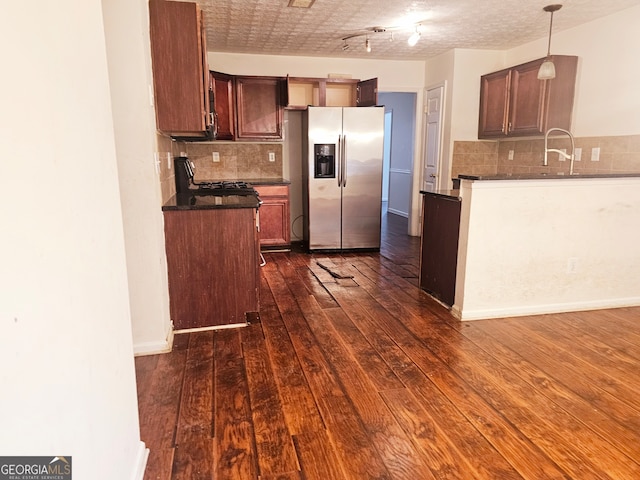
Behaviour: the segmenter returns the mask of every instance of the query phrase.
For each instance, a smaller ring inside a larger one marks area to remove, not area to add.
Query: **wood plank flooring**
[[[460,323],[417,287],[419,239],[406,236],[406,220],[388,213],[385,217],[381,253],[309,254],[298,252],[265,254],[267,263],[262,270],[260,321],[245,328],[176,335],[172,353],[135,358],[142,439],[151,450],[144,479],[286,480],[441,479],[640,479],[640,307]]]

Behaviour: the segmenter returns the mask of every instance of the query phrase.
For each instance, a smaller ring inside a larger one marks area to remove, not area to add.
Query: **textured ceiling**
[[[205,14],[208,47],[209,51],[262,54],[415,60],[423,60],[454,48],[506,49],[548,36],[550,14],[543,11],[544,6],[554,2],[547,0],[317,0],[310,9],[288,7],[288,0],[197,0]],[[554,33],[639,4],[640,0],[566,0],[559,11],[554,14]],[[343,51],[343,37],[369,32],[377,26],[388,27],[384,33],[370,33],[371,53],[364,51],[366,35],[347,40],[349,48]],[[408,47],[407,39],[413,31],[412,27],[401,27],[407,24],[420,23],[421,39],[415,47]]]

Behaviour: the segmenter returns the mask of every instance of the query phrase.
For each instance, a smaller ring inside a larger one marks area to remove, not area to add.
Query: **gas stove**
[[[237,181],[219,181],[217,182],[192,182],[193,187],[188,190],[195,195],[249,195],[256,194],[256,191],[250,185],[245,182]]]
[[[195,182],[193,170],[191,163],[186,157],[176,157],[174,162],[175,166],[176,194],[181,195],[195,195],[199,196],[212,195],[257,195],[256,191],[251,185],[241,181]]]

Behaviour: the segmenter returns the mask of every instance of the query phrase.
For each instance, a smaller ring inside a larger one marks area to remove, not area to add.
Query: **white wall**
[[[462,181],[461,189],[462,205],[455,302],[452,310],[463,320],[467,320],[605,308],[640,304],[640,226],[640,178],[574,178],[568,179],[544,180]]]
[[[101,6],[100,0],[62,0],[55,2],[11,2],[4,4],[0,22],[0,48],[5,67],[0,92],[0,143],[3,147],[3,171],[0,180],[0,222],[2,229],[0,256],[0,381],[2,392],[0,403],[0,452],[4,455],[72,455],[74,478],[102,480],[143,478],[137,475],[146,458],[144,445],[140,443],[123,230]]]
[[[325,78],[330,74],[347,74],[362,80],[377,77],[379,91],[404,91],[421,90],[424,85],[424,61],[403,61],[313,57],[264,55],[239,54],[208,51],[208,60],[210,69],[236,75],[292,76]],[[214,47],[209,45],[210,50]]]
[[[477,140],[480,88],[480,75],[503,68],[505,53],[500,51],[491,51],[460,49],[455,49],[426,61],[426,70],[425,75],[428,88],[439,84],[445,84],[445,109],[443,126],[442,163],[440,171],[441,184],[450,187],[451,169],[451,162],[454,141],[467,140]]]
[[[155,114],[149,98],[149,89],[152,84],[152,77],[149,38],[148,2],[144,0],[111,0],[103,2],[111,92],[125,239],[134,349],[135,353],[157,353],[170,349],[171,327],[169,309],[166,259],[164,245],[163,217],[160,206],[162,202],[160,184],[154,165],[154,156],[156,139]]]
[[[640,25],[640,6],[636,6],[580,26],[553,34],[551,50],[553,54],[575,55],[579,57],[577,86],[572,131],[577,136],[631,135],[640,133],[640,95],[638,91],[638,80],[640,76],[639,34],[638,29]],[[506,58],[507,64],[516,64],[544,56],[547,46],[547,39],[542,39],[508,51]]]

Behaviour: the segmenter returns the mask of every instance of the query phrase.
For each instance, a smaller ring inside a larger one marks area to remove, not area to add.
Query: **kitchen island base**
[[[640,305],[640,175],[635,174],[537,178],[497,177],[469,179],[462,178],[460,192],[462,203],[455,298],[452,313],[462,320],[470,320],[609,308]]]
[[[259,249],[256,222],[256,208],[222,208],[220,209],[182,210],[164,211],[167,261],[171,317],[177,330],[238,324],[247,324],[250,313],[259,311]]]

